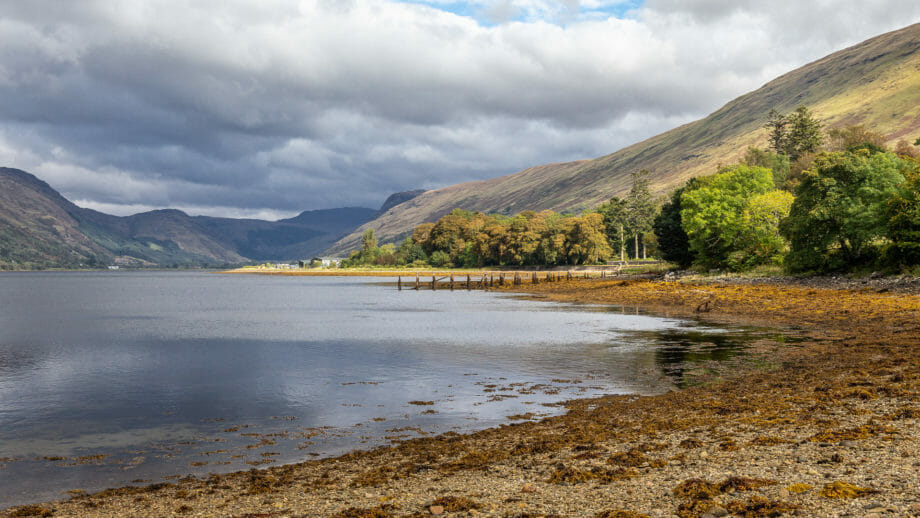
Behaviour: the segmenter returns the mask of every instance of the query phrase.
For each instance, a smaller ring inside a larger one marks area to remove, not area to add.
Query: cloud
[[[734,2],[651,0],[645,2],[598,0],[550,2],[544,0],[394,1],[287,0],[153,3],[147,0],[64,2],[37,0],[7,3],[0,24],[0,161],[35,173],[72,198],[121,213],[140,207],[183,207],[210,214],[288,214],[301,210],[350,205],[378,206],[390,192],[493,177],[538,164],[599,156],[699,117],[784,72],[843,47],[920,18],[920,6],[892,0],[867,10],[863,2]]]

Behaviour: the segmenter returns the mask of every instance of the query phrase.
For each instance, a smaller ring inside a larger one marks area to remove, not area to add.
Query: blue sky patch
[[[423,5],[476,20],[482,26],[492,26],[510,22],[534,22],[541,21],[563,26],[569,23],[587,20],[630,17],[631,13],[643,5],[645,0],[598,0],[586,2],[577,1],[529,0],[481,0],[461,1],[439,0],[394,0],[399,2]]]

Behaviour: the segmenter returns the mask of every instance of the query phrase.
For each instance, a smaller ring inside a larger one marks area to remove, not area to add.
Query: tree
[[[867,147],[875,151],[885,151],[885,145],[886,139],[884,135],[880,133],[866,129],[863,125],[850,125],[840,128],[833,128],[828,131],[829,143],[828,141],[827,151],[851,151],[859,147]]]
[[[777,153],[785,154],[793,162],[806,153],[816,151],[823,144],[823,136],[821,131],[822,125],[804,105],[797,107],[793,113],[782,116],[774,109],[769,113],[767,122],[765,126],[769,132],[768,138],[771,146]]]
[[[681,268],[686,269],[692,265],[696,256],[690,248],[688,237],[682,226],[681,217],[681,197],[683,193],[693,189],[700,183],[697,179],[692,178],[684,186],[673,191],[670,200],[663,205],[653,224],[653,230],[658,240],[658,246],[662,259],[675,263]]]
[[[885,214],[887,235],[891,240],[884,253],[885,262],[892,266],[901,267],[920,265],[920,163],[914,162],[905,175],[906,180],[886,203]]]
[[[740,220],[741,229],[735,242],[735,250],[728,255],[727,264],[732,270],[744,270],[761,264],[782,264],[783,255],[788,251],[788,244],[779,231],[780,223],[789,213],[795,196],[785,190],[774,190],[750,198]]]
[[[739,165],[712,176],[699,179],[700,185],[695,189],[685,191],[680,197],[682,226],[687,234],[690,248],[701,265],[712,268],[738,268],[752,266],[758,262],[746,255],[756,237],[750,226],[750,219],[744,215],[750,210],[751,200],[774,190],[772,172],[767,168]]]
[[[774,184],[777,189],[788,189],[787,181],[790,175],[791,164],[788,156],[778,153],[767,151],[754,147],[749,147],[742,159],[741,163],[750,166],[764,167],[769,169],[773,172],[774,180]]]
[[[375,236],[375,232],[373,228],[369,228],[362,234],[362,251],[366,254],[371,252],[376,249],[378,244]]]
[[[910,162],[890,153],[873,153],[865,148],[851,152],[824,153],[818,156],[812,169],[804,173],[788,218],[781,225],[781,231],[790,241],[791,249],[785,260],[787,268],[794,272],[824,272],[851,269],[856,266],[869,264],[877,257],[878,241],[885,233],[884,206],[904,180],[902,171],[909,170]]]
[[[570,218],[566,220],[568,230],[566,240],[566,246],[568,259],[571,264],[594,264],[602,260],[606,260],[610,253],[610,249],[604,231],[603,216],[597,213],[588,213],[583,216]]]
[[[626,256],[625,252],[627,243],[627,228],[629,224],[627,216],[628,212],[627,201],[614,196],[607,203],[603,204],[596,209],[598,213],[602,215],[608,242],[613,249],[618,251],[620,260],[625,262]]]
[[[765,126],[769,133],[768,138],[770,143],[770,147],[778,154],[784,154],[786,148],[788,120],[786,116],[781,114],[774,108],[769,111],[767,122]]]
[[[650,233],[656,210],[655,204],[649,189],[649,171],[642,170],[637,173],[632,173],[632,187],[626,198],[627,208],[627,219],[628,225],[634,237],[635,247],[635,259],[639,260],[639,242],[641,234]]]

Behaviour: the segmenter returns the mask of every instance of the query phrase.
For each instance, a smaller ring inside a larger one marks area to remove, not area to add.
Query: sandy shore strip
[[[580,280],[513,287],[537,297],[566,302],[637,305],[668,316],[692,316],[725,323],[767,325],[787,330],[796,339],[786,343],[760,342],[741,371],[727,372],[714,367],[698,386],[657,396],[616,396],[571,402],[566,415],[463,435],[452,434],[411,440],[395,446],[318,461],[148,486],[113,489],[90,495],[75,492],[70,500],[8,509],[3,516],[203,516],[262,517],[303,516],[375,517],[400,516],[563,516],[616,517],[661,516],[920,516],[920,296],[884,289],[840,289],[774,284]]]

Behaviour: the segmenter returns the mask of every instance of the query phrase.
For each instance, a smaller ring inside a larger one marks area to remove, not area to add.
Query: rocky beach
[[[864,281],[674,280],[592,279],[513,287],[528,296],[573,303],[631,305],[669,316],[693,316],[720,323],[771,326],[784,332],[790,340],[755,343],[742,365],[698,369],[692,387],[655,396],[614,396],[568,402],[566,415],[490,429],[467,435],[453,434],[409,440],[395,446],[304,463],[85,494],[75,489],[70,500],[10,508],[2,516],[175,516],[289,517],[484,516],[693,517],[716,516],[920,516],[920,434],[916,433],[920,411],[920,301],[914,281],[876,279]]]

